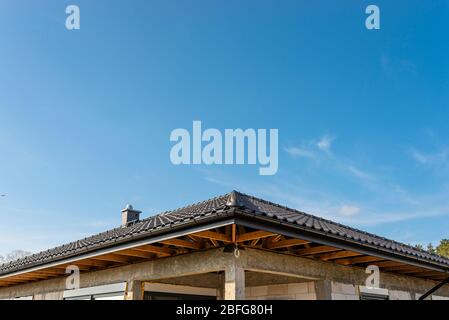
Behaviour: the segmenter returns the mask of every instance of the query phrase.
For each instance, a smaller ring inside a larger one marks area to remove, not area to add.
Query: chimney
[[[134,210],[132,205],[128,204],[125,209],[121,210],[122,214],[122,227],[125,227],[130,225],[134,223],[139,221],[141,211],[135,210]]]

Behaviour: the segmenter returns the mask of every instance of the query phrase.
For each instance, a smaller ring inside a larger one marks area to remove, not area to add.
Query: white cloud
[[[360,179],[365,180],[374,180],[374,177],[370,174],[354,166],[350,165],[348,166],[346,166],[346,168],[351,174]]]
[[[292,147],[288,148],[283,149],[292,156],[299,157],[303,157],[312,158],[315,156],[313,152],[304,148]]]
[[[331,148],[334,138],[328,135],[324,135],[316,144],[317,147],[321,150],[327,152],[329,152]]]
[[[411,152],[413,159],[419,163],[426,165],[443,165],[447,163],[449,154],[448,150],[444,149],[438,152],[430,154],[426,154],[419,151],[415,149],[412,149]]]
[[[349,205],[345,205],[341,207],[339,212],[340,212],[341,215],[348,217],[352,217],[359,214],[361,209],[358,207]]]
[[[301,147],[288,147],[283,149],[290,155],[296,157],[302,157],[306,158],[315,159],[319,158],[319,156],[316,152],[316,148],[329,154],[333,142],[335,138],[328,135],[324,135],[318,140],[313,140],[306,142],[308,143],[303,143]]]

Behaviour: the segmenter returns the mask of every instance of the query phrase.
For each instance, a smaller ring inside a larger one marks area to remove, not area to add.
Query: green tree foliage
[[[439,244],[435,247],[430,243],[428,244],[426,250],[423,245],[419,244],[415,245],[415,248],[419,250],[424,250],[428,252],[433,254],[437,254],[441,256],[448,257],[449,259],[449,239],[442,239]]]
[[[445,239],[441,240],[439,245],[436,248],[436,253],[442,256],[449,257],[449,239]]]

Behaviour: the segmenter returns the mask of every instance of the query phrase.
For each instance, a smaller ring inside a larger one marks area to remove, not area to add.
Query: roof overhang
[[[281,253],[290,254],[307,251],[301,249],[303,245],[310,246],[314,249],[320,246],[330,246],[329,253],[335,252],[334,259],[325,261],[339,263],[345,254],[349,257],[357,256],[358,261],[363,260],[364,255],[372,260],[396,262],[398,271],[410,271],[409,275],[438,281],[449,275],[448,267],[396,252],[381,249],[367,243],[363,244],[350,239],[346,239],[327,233],[315,231],[302,227],[256,215],[234,208],[227,212],[223,212],[219,215],[211,216],[161,229],[150,236],[140,238],[136,237],[107,247],[77,254],[9,273],[0,276],[0,286],[8,286],[35,281],[44,280],[45,271],[64,267],[72,264],[76,265],[84,261],[104,261],[104,267],[92,263],[93,268],[88,268],[84,271],[95,271],[162,257],[156,252],[171,252],[175,255],[224,246],[233,243],[240,246],[253,246],[257,248],[276,251]],[[263,239],[279,240],[292,245],[290,247],[284,246],[267,246],[263,243]],[[149,245],[152,249],[148,252],[148,259],[144,259],[145,254],[139,255],[137,251],[143,248],[148,249]],[[122,254],[131,256],[135,255],[136,261],[126,262]],[[207,245],[196,245],[195,239],[207,239]],[[314,255],[306,256],[319,259],[324,255],[318,252]],[[55,273],[54,277],[64,276],[65,271],[61,268],[59,273]],[[385,264],[394,266],[388,269],[395,273],[395,264]],[[156,250],[155,256],[150,256],[151,250]],[[353,266],[363,266],[363,264],[353,264]],[[107,264],[109,258],[112,265]],[[110,258],[117,255],[117,259]]]

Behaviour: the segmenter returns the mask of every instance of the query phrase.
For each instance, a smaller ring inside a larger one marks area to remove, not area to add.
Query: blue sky
[[[0,199],[0,255],[15,249],[37,251],[114,227],[120,224],[120,209],[130,202],[147,216],[231,191],[235,189],[408,243],[435,243],[449,235],[449,107],[449,4],[446,0],[424,1],[293,1],[246,0],[242,1],[195,0],[171,1],[42,0],[38,1],[1,1],[0,11],[0,192],[8,195]],[[279,172],[274,176],[259,176],[255,166],[173,166],[170,161],[170,132],[176,128],[191,128],[193,120],[200,120],[206,128],[279,128]],[[375,3],[381,10],[381,31],[370,31],[365,28],[365,6]],[[81,31],[65,30],[65,6],[78,4],[81,11]]]

